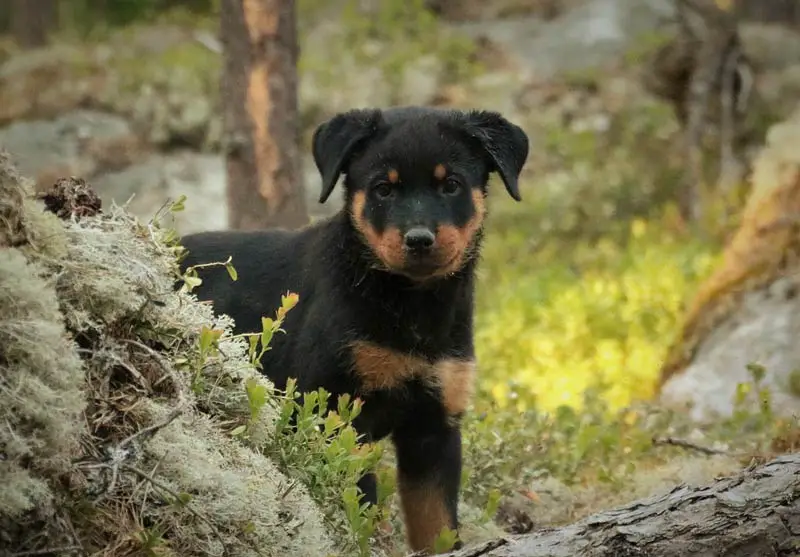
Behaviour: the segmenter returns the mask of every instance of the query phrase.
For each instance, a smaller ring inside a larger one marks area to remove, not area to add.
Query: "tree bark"
[[[618,509],[602,512],[565,527],[545,530],[503,540],[498,540],[447,554],[451,557],[680,557],[688,555],[714,557],[760,557],[800,555],[800,452],[779,457],[766,464],[748,469],[735,476],[718,480],[704,487],[694,488],[682,485],[665,494],[634,502]]]
[[[224,64],[221,80],[226,140],[228,227],[234,229],[253,229],[271,226],[295,228],[305,225],[308,221],[299,148],[297,61],[298,51],[295,4],[294,0],[223,0],[221,12],[221,38],[224,48]]]
[[[33,48],[47,45],[49,32],[56,26],[58,17],[57,4],[56,0],[12,0],[11,9],[11,27],[14,38],[18,45],[24,48]]]

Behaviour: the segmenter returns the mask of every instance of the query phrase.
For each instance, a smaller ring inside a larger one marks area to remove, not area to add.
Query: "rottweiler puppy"
[[[272,315],[287,291],[298,292],[300,301],[284,321],[287,334],[276,337],[262,362],[264,371],[280,390],[292,376],[301,392],[323,387],[332,394],[331,403],[343,392],[362,398],[363,408],[354,425],[367,443],[390,436],[397,450],[398,484],[408,543],[413,550],[430,550],[443,527],[458,528],[457,506],[462,463],[460,421],[471,397],[475,372],[473,337],[473,302],[476,266],[483,234],[488,177],[496,171],[510,196],[519,202],[518,178],[528,156],[528,137],[522,129],[494,111],[401,107],[386,109],[358,109],[338,114],[314,130],[312,152],[323,181],[319,201],[324,204],[343,174],[345,207],[335,215],[299,230],[217,231],[187,235],[181,240],[188,253],[181,267],[231,258],[240,278],[234,283],[220,266],[199,271],[204,282],[196,291],[199,299],[212,301],[216,311],[232,316],[237,333],[260,331],[262,316]],[[359,483],[367,501],[376,502],[375,477],[367,476]]]

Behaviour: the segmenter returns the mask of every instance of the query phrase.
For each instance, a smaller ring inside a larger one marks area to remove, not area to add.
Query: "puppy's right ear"
[[[317,167],[322,177],[322,185],[319,202],[324,203],[330,195],[349,159],[356,147],[375,133],[381,121],[381,111],[377,109],[358,109],[338,114],[316,128],[312,140],[312,153]]]

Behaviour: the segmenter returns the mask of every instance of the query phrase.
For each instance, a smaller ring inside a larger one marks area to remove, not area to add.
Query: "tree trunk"
[[[221,83],[226,139],[228,227],[234,229],[252,229],[270,226],[297,228],[308,223],[300,158],[297,95],[297,62],[298,52],[295,4],[294,0],[223,0],[221,10],[221,37],[224,47],[224,65]]]
[[[522,535],[513,539],[494,541],[448,554],[449,557],[682,557],[688,555],[710,557],[759,557],[800,555],[800,453],[781,456],[766,464],[746,470],[735,476],[718,480],[701,488],[678,486],[668,493],[632,503],[620,508],[599,513],[569,526]]]
[[[11,9],[11,29],[16,42],[23,48],[33,48],[47,45],[49,31],[57,25],[57,0],[12,0]]]

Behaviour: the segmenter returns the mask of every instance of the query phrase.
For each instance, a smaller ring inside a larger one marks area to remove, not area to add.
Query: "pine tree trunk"
[[[703,487],[678,486],[668,493],[632,503],[621,508],[598,513],[570,526],[540,531],[505,540],[499,540],[448,554],[453,557],[683,557],[687,555],[709,557],[771,557],[800,555],[800,452],[779,457],[764,465],[755,467],[735,476],[718,480]]]
[[[300,157],[297,96],[297,64],[298,52],[295,5],[294,0],[223,0],[221,12],[221,37],[224,47],[224,65],[221,84],[226,140],[228,227],[232,229],[252,229],[270,226],[297,228],[308,222]]]
[[[57,26],[58,13],[56,0],[12,0],[11,7],[11,28],[14,38],[18,45],[24,48],[33,48],[46,45],[48,41],[48,33]]]

